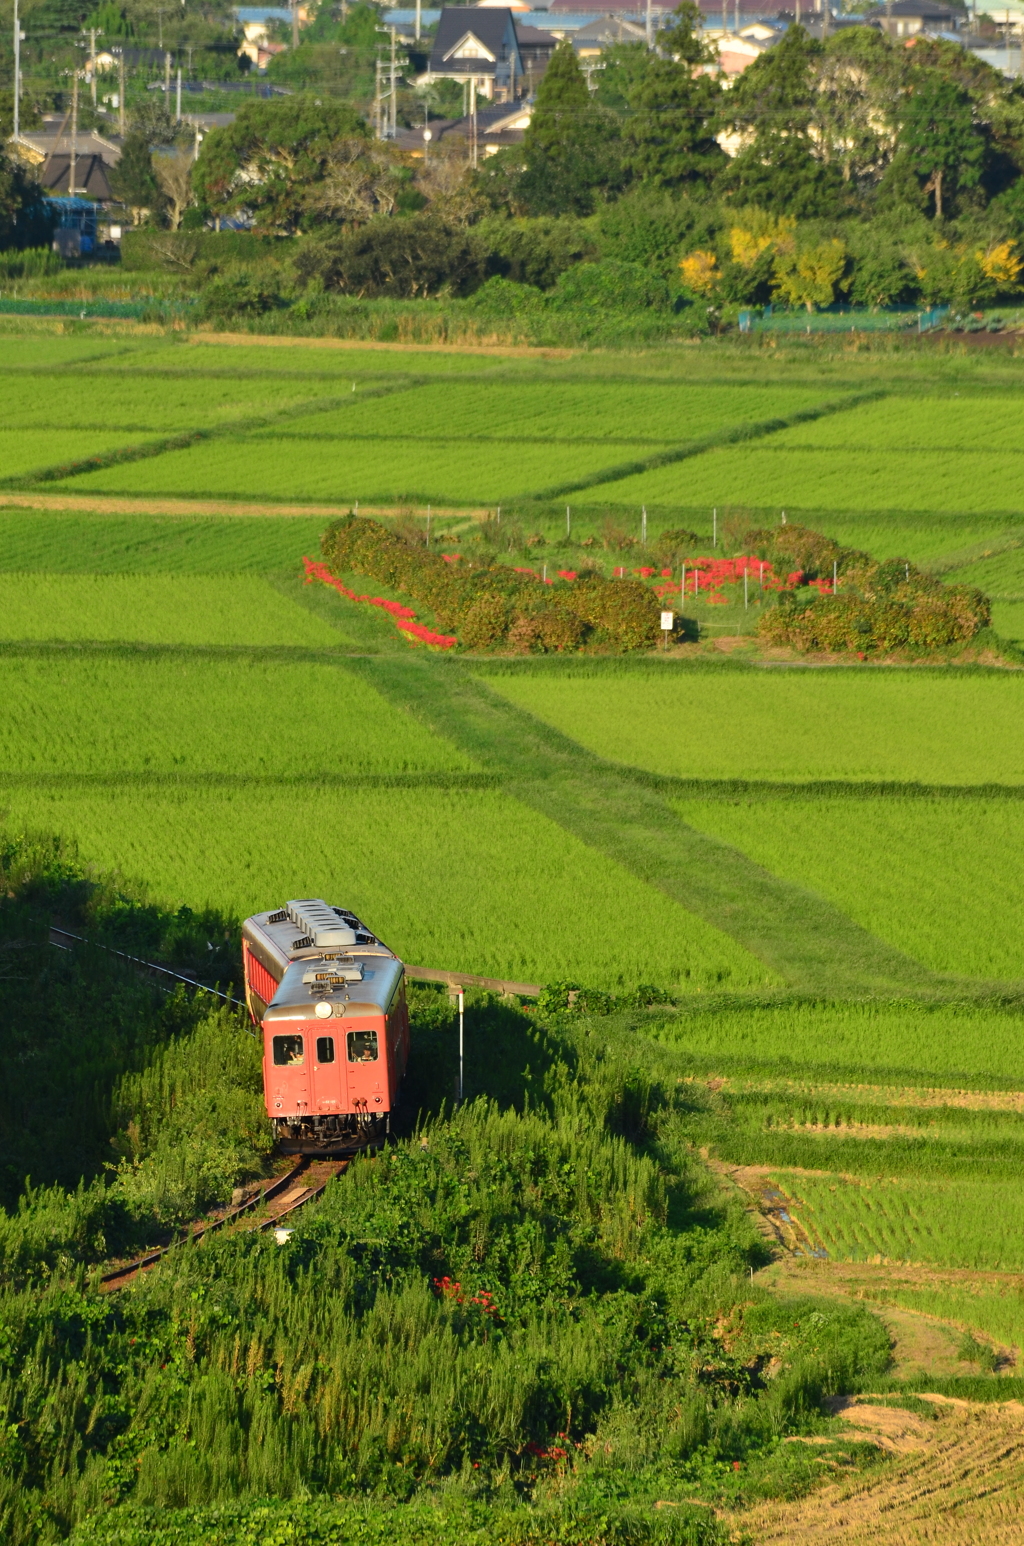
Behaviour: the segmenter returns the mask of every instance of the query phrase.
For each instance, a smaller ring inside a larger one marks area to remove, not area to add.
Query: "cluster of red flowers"
[[[565,1459],[568,1455],[568,1450],[558,1445],[553,1445],[546,1447],[539,1444],[531,1440],[526,1446],[527,1452],[538,1459]],[[558,1438],[564,1438],[565,1434],[559,1434]]]
[[[483,1314],[496,1317],[498,1313],[497,1307],[494,1303],[493,1295],[490,1291],[480,1290],[468,1297],[462,1288],[461,1283],[447,1276],[433,1279],[434,1288],[440,1297],[449,1299],[460,1305],[467,1305],[480,1310]]]
[[[382,598],[359,594],[349,589],[329,571],[325,565],[304,557],[307,584],[317,580],[331,587],[350,600],[379,607],[389,613],[399,630],[422,643],[444,649],[453,647],[457,642],[456,636],[441,634],[429,629],[415,621],[416,615],[412,609],[400,603]]]
[[[685,565],[685,594],[689,596],[702,593],[709,604],[728,604],[728,598],[724,593],[724,586],[742,582],[745,574],[762,589],[777,592],[791,590],[804,581],[802,571],[794,571],[784,577],[776,575],[770,562],[742,555],[734,558],[694,558]],[[653,587],[656,594],[665,599],[679,595],[680,583],[675,581],[671,570],[661,570],[661,576],[667,582]],[[820,580],[811,582],[824,594],[832,594],[831,582]],[[634,572],[645,578],[654,574],[654,569],[639,569]]]

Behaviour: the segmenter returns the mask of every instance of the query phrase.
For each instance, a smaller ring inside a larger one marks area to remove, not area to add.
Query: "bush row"
[[[349,515],[330,525],[321,542],[322,555],[336,573],[354,572],[372,577],[431,608],[440,628],[457,635],[462,646],[476,650],[503,646],[522,653],[558,652],[605,644],[628,650],[655,646],[659,637],[659,607],[656,596],[637,580],[608,580],[597,572],[584,572],[576,579],[539,583],[536,577],[484,559],[447,560],[441,554],[392,532],[378,522]]]
[[[805,581],[821,581],[827,586],[836,578],[835,593],[826,588],[809,598],[806,586],[781,595],[779,605],[766,613],[759,625],[760,636],[769,643],[790,645],[801,650],[854,651],[863,654],[907,647],[934,650],[965,642],[991,623],[990,601],[980,590],[969,586],[947,586],[901,557],[878,561],[857,550],[840,546],[829,538],[797,526],[788,525],[780,528],[747,532],[743,539],[744,550],[772,563],[776,573],[799,571]]]

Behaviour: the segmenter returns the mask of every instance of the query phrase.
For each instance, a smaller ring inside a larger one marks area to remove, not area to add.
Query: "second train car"
[[[286,1153],[338,1153],[378,1144],[387,1137],[409,1054],[409,1026],[403,963],[352,913],[317,899],[289,900],[283,908],[248,917],[242,928],[246,1000],[254,1023],[262,1030],[265,1103],[280,1149]]]

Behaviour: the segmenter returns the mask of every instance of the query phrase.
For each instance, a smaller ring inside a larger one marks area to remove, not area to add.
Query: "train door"
[[[338,1043],[343,1043],[349,1111],[372,1114],[386,1109],[388,1085],[387,1073],[386,1018],[376,1018],[348,1025]]]
[[[291,1028],[283,1021],[270,1022],[270,1034],[267,1038],[269,1057],[265,1066],[268,1111],[273,1116],[287,1118],[297,1117],[304,1118],[309,1114],[310,1059],[309,1050],[310,1035]]]
[[[318,1026],[315,1032],[310,1032],[308,1040],[312,1049],[313,1109],[314,1114],[328,1115],[344,1111],[345,1084],[343,1063],[344,1049],[344,1039],[341,1031],[323,1029]]]

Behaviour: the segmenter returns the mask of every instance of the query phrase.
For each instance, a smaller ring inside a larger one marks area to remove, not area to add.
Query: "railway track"
[[[240,1226],[245,1229],[262,1232],[283,1228],[282,1222],[308,1203],[320,1197],[331,1179],[345,1172],[350,1162],[349,1158],[329,1159],[311,1159],[303,1157],[289,1172],[261,1187],[221,1217],[192,1227],[167,1245],[148,1252],[103,1274],[99,1281],[100,1292],[110,1292],[121,1288],[157,1264],[171,1253],[189,1245],[199,1245],[209,1234]]]

